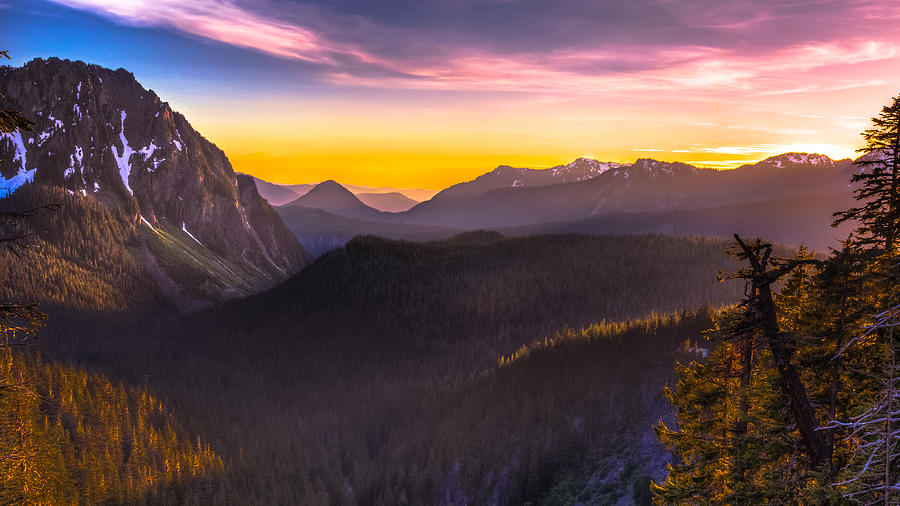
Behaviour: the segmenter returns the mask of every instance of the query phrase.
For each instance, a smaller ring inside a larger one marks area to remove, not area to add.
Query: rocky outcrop
[[[0,90],[8,107],[20,111],[35,122],[34,131],[3,135],[0,139],[1,184],[11,191],[29,179],[36,184],[60,186],[77,195],[94,198],[109,206],[125,208],[136,226],[165,231],[174,238],[199,244],[230,270],[250,273],[239,277],[253,287],[265,287],[285,278],[309,262],[309,256],[247,177],[237,177],[224,152],[193,129],[186,119],[150,90],[144,89],[130,72],[53,58],[34,60],[19,68],[0,67]]]

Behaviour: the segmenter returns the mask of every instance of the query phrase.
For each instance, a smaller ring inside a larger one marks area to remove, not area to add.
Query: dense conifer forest
[[[73,366],[47,362],[33,354],[7,348],[1,351],[0,377],[4,381],[0,404],[0,424],[2,428],[0,474],[3,484],[0,497],[4,504],[107,504],[183,502],[191,494],[185,484],[204,490],[221,480],[224,469],[223,461],[203,442],[185,432],[160,399],[142,388],[113,383],[104,377]]]
[[[171,408],[186,437],[200,437],[202,449],[221,459],[224,472],[184,481],[183,497],[222,503],[370,504],[458,502],[459,498],[519,497],[525,500],[567,496],[575,487],[587,488],[585,497],[648,496],[650,473],[658,477],[665,460],[651,433],[654,422],[667,411],[659,392],[685,342],[709,324],[692,315],[676,323],[664,316],[687,302],[696,307],[724,303],[737,297],[740,286],[716,281],[717,270],[737,267],[722,254],[727,243],[714,239],[649,236],[543,236],[507,239],[495,233],[470,233],[445,241],[417,244],[363,236],[324,256],[286,283],[267,292],[175,319],[164,309],[141,309],[126,313],[88,311],[82,306],[54,308],[37,344],[50,363],[76,362],[125,385],[141,385]],[[521,346],[555,336],[554,342],[582,342],[581,366],[559,367],[559,357],[543,362],[545,343],[528,352]],[[635,448],[623,469],[612,456],[627,447]],[[613,324],[643,315],[651,315],[645,323]],[[479,438],[467,439],[472,424],[482,426]],[[496,445],[496,452],[485,461],[480,449]],[[581,456],[568,462],[568,451],[578,446]],[[481,470],[494,473],[491,480],[480,482]],[[516,389],[521,374],[534,379]],[[555,442],[561,437],[571,441],[562,450]],[[531,476],[550,473],[537,484]],[[28,261],[12,256],[25,270]],[[644,252],[636,263],[632,251]]]

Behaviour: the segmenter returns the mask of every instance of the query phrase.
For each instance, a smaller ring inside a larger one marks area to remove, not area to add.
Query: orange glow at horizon
[[[856,90],[840,90],[801,96],[698,101],[658,96],[646,101],[576,96],[499,96],[421,101],[402,94],[374,103],[352,98],[333,97],[317,101],[278,102],[274,101],[239,105],[225,118],[212,103],[184,111],[196,128],[225,151],[236,170],[276,183],[307,183],[333,179],[347,184],[438,189],[479,176],[500,164],[541,169],[567,163],[583,155],[603,161],[629,162],[644,157],[721,169],[732,168],[786,152],[816,152],[835,158],[855,158],[855,149],[861,145],[860,132],[868,127],[868,119],[894,94],[888,85]],[[240,126],[248,123],[263,125],[249,131]]]

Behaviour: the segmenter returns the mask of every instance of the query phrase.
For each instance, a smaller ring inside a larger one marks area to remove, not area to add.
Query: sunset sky
[[[15,66],[37,57],[55,56],[126,69],[187,117],[195,128],[226,151],[236,169],[274,182],[299,183],[331,179],[359,185],[438,188],[471,178],[500,164],[540,168],[567,162],[580,156],[627,162],[643,156],[725,168],[786,151],[817,152],[840,158],[852,156],[869,119],[900,90],[900,2],[859,0],[819,1],[759,0],[726,3],[716,0],[417,0],[0,0],[0,49],[9,49]]]

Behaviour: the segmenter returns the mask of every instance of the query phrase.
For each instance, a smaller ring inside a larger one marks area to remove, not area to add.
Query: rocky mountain
[[[397,213],[406,211],[415,206],[418,202],[398,192],[389,192],[385,193],[356,193],[357,198],[365,204],[382,212]]]
[[[357,219],[377,219],[383,216],[381,212],[365,204],[351,192],[333,180],[328,180],[317,185],[304,195],[292,201],[284,206],[298,206],[315,209],[320,209],[330,213]]]
[[[269,204],[260,196],[251,177],[236,174],[224,153],[192,128],[188,121],[150,90],[144,89],[130,72],[53,58],[34,60],[19,68],[0,67],[0,90],[8,107],[19,111],[36,122],[33,131],[5,134],[0,138],[1,186],[14,193],[27,180],[41,187],[58,187],[79,198],[97,201],[109,208],[121,209],[130,226],[143,230],[137,243],[128,245],[170,290],[175,298],[213,299],[248,293],[289,277],[309,261],[309,257]]]

